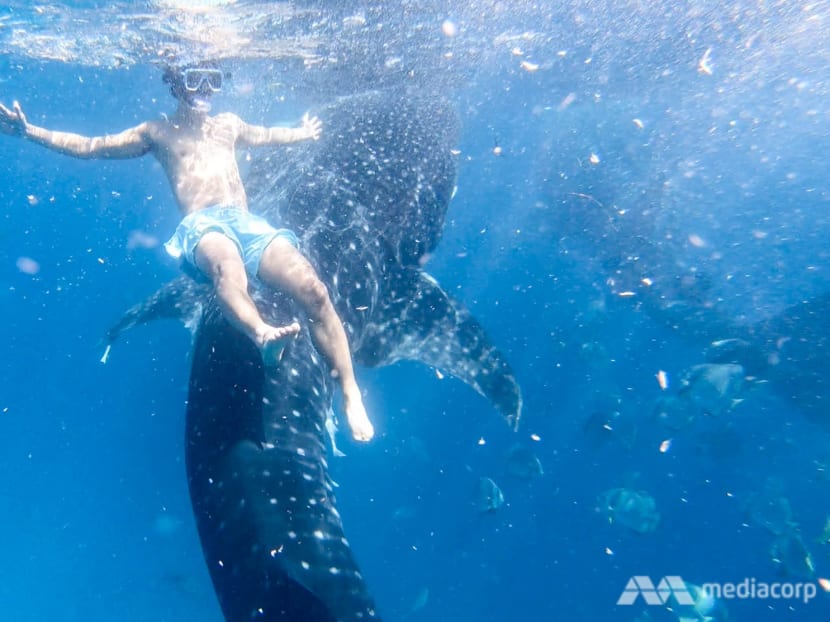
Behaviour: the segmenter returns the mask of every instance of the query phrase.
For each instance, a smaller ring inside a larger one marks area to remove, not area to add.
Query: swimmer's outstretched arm
[[[238,134],[238,139],[247,146],[259,146],[290,143],[306,140],[318,140],[322,131],[322,122],[316,117],[310,117],[307,112],[303,117],[301,126],[294,128],[276,126],[272,127],[266,127],[251,125],[236,117]]]
[[[20,136],[57,152],[80,158],[89,159],[98,158],[115,159],[139,157],[149,152],[151,148],[147,124],[145,123],[117,134],[94,137],[89,137],[73,133],[53,131],[30,124],[16,100],[11,111],[0,103],[0,132],[10,135]]]

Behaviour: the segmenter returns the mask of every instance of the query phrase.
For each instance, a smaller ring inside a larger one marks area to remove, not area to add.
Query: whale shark
[[[256,347],[224,320],[208,287],[182,276],[162,286],[151,298],[129,310],[107,335],[110,343],[130,327],[161,318],[178,318],[195,331],[185,427],[186,469],[192,506],[206,562],[223,614],[228,622],[263,620],[343,621],[380,619],[345,535],[329,474],[326,424],[332,410],[333,380],[325,360],[315,350],[305,330],[287,346],[279,367],[264,367]],[[385,366],[401,359],[420,361],[461,380],[483,395],[515,430],[523,408],[520,388],[506,359],[470,312],[422,268],[428,255],[437,247],[456,180],[454,148],[459,124],[452,106],[443,99],[372,92],[336,100],[315,112],[325,126],[321,140],[256,153],[246,180],[252,210],[298,233],[301,248],[325,283],[346,329],[356,364]],[[265,320],[276,324],[305,319],[298,306],[287,295],[252,284],[252,294]]]

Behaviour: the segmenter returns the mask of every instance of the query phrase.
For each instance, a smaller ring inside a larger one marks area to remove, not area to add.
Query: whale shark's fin
[[[447,294],[431,276],[418,270],[412,270],[408,283],[411,291],[404,293],[399,290],[379,316],[390,319],[382,325],[369,324],[354,357],[361,363],[370,366],[387,365],[401,359],[416,360],[432,366],[463,381],[492,402],[513,429],[517,429],[521,415],[522,399],[519,386],[508,363],[500,351],[494,347],[481,325],[462,304]]]
[[[200,284],[187,277],[182,276],[167,283],[147,299],[129,309],[107,332],[105,341],[108,348],[117,340],[122,333],[136,326],[158,319],[179,319],[189,328],[194,328],[201,314],[204,303],[210,297],[210,287],[204,284]]]

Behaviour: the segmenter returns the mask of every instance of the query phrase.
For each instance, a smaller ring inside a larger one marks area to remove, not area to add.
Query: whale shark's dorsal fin
[[[372,366],[387,365],[402,359],[415,360],[432,366],[463,381],[489,400],[505,418],[513,430],[517,429],[521,417],[522,401],[520,388],[505,357],[493,346],[483,328],[464,306],[444,291],[432,276],[418,270],[411,270],[408,279],[401,279],[411,291],[405,292],[399,291],[387,304],[388,308],[378,315],[389,319],[385,324],[369,324],[355,353],[355,358],[363,364]]]
[[[114,326],[109,329],[106,336],[106,343],[108,348],[115,342],[122,333],[136,326],[158,319],[180,319],[188,328],[193,329],[201,315],[204,304],[211,297],[211,290],[208,285],[197,283],[191,279],[183,276],[167,283],[150,297],[129,309]]]

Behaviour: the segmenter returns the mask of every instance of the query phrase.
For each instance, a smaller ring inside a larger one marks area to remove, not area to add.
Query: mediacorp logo
[[[680,576],[673,575],[663,577],[656,586],[649,577],[637,575],[630,578],[618,600],[616,605],[633,605],[641,595],[646,605],[670,605],[700,607],[708,600],[707,606],[720,599],[778,599],[785,600],[796,599],[807,603],[817,595],[819,586],[825,587],[826,579],[820,579],[818,583],[810,582],[763,582],[748,577],[739,582],[715,583],[705,583],[700,586],[685,582]]]
[[[673,594],[678,605],[694,605],[694,599],[680,576],[666,576],[661,579],[656,588],[648,576],[633,576],[629,580],[618,600],[616,605],[632,605],[641,594],[647,605],[665,605]]]

